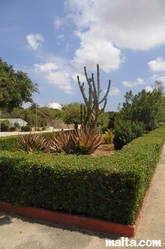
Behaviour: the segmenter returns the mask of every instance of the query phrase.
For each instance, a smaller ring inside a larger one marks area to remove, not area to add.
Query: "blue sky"
[[[96,65],[99,64],[100,68],[100,82],[103,96],[106,90],[109,79],[111,80],[111,87],[106,108],[106,111],[116,111],[119,103],[123,103],[125,94],[130,90],[135,94],[144,89],[151,91],[154,86],[155,80],[161,80],[165,87],[165,0],[152,0],[148,1],[142,0],[135,1],[129,0],[52,0],[0,0],[0,57],[10,65],[13,65],[15,70],[21,70],[27,73],[30,78],[34,83],[38,83],[40,94],[34,94],[33,98],[40,106],[44,106],[53,99],[61,104],[67,104],[73,102],[83,102],[77,81],[78,74],[81,82],[85,82],[83,70],[85,65],[90,76],[92,71],[96,76]]]

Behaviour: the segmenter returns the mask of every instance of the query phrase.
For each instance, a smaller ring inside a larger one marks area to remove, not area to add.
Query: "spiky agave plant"
[[[89,130],[86,130],[84,133],[84,130],[81,130],[74,133],[71,133],[71,136],[74,143],[74,152],[77,154],[88,154],[88,155],[93,153],[102,143],[103,145],[102,135],[100,134],[95,134]]]
[[[40,134],[34,134],[28,133],[30,134],[23,135],[19,135],[18,139],[19,147],[18,149],[21,151],[25,151],[25,152],[30,154],[30,153],[42,151],[46,151],[45,150],[47,146],[47,142],[45,138]]]
[[[48,144],[49,150],[50,153],[57,152],[63,152],[68,154],[73,153],[73,141],[71,135],[71,131],[64,131],[62,130],[59,134],[52,137],[49,141],[49,146]]]

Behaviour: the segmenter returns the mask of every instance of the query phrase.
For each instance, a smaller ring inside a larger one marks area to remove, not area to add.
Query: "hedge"
[[[137,217],[142,205],[143,199],[148,188],[156,166],[159,160],[165,137],[165,127],[163,126],[152,132],[132,141],[131,143],[123,147],[121,151],[114,152],[110,157],[106,156],[97,157],[80,155],[80,156],[57,154],[51,154],[47,155],[42,153],[37,153],[29,155],[24,153],[4,151],[0,153],[0,199],[11,203],[17,206],[33,206],[67,213],[76,214],[105,219],[114,222],[124,224],[135,224]]]
[[[18,136],[12,135],[13,136],[0,137],[0,151],[4,150],[14,152],[14,151],[18,151]]]

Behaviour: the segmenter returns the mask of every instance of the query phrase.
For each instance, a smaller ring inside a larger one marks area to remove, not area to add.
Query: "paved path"
[[[61,131],[62,129],[51,129],[52,130],[37,131],[24,132],[20,131],[8,132],[0,132],[0,137],[10,136],[14,135],[13,136],[26,134],[33,133],[33,134],[36,133],[45,133],[52,132]],[[69,129],[64,129],[62,130],[67,130]]]
[[[118,248],[125,249],[130,247],[106,247],[105,243],[106,239],[115,239],[115,241],[120,240],[122,239],[116,236],[83,230],[79,230],[75,228],[66,226],[61,226],[57,224],[37,220],[18,216],[19,215],[12,215],[2,212],[0,214],[0,249],[95,249],[114,248]],[[165,249],[165,147],[164,145],[162,156],[157,168],[157,169],[152,188],[147,202],[136,238],[135,238],[138,243],[141,240],[161,240],[162,244],[161,248]],[[157,247],[146,247],[141,248],[159,248]],[[134,246],[129,248],[135,248]]]

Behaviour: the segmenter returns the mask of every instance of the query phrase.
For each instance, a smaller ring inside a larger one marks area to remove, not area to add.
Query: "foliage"
[[[69,131],[66,132],[62,131],[60,132],[56,135],[52,137],[49,141],[48,149],[48,153],[49,151],[52,152],[63,152],[68,154],[73,152],[73,142],[71,136],[71,132]]]
[[[14,135],[10,136],[0,137],[0,151],[5,150],[9,151],[14,152],[18,151],[19,148],[18,135]],[[38,134],[41,136],[48,142],[48,140],[52,138],[53,137],[59,133],[57,132],[47,132],[43,133]],[[28,135],[27,133],[26,135]],[[24,136],[23,134],[22,136]]]
[[[13,152],[18,151],[18,140],[17,138],[18,136],[11,135],[13,136],[0,137],[0,151],[4,151],[4,150]]]
[[[143,90],[134,96],[131,91],[127,92],[125,96],[125,101],[119,113],[119,119],[127,120],[131,120],[133,122],[139,123],[143,123],[144,125],[144,129],[147,130],[152,130],[156,128],[158,124],[160,117],[162,114],[163,109],[162,108],[163,95],[164,95],[163,91],[162,82],[160,81],[156,81],[155,83],[155,87],[152,92],[147,92]]]
[[[71,133],[71,136],[74,143],[74,152],[77,154],[91,154],[103,143],[102,139],[102,135],[99,135],[91,133],[90,130],[86,130],[85,133],[83,129],[81,129],[81,130],[74,133]]]
[[[81,131],[62,131],[57,135],[51,138],[49,142],[48,150],[50,150],[50,152],[62,152],[68,154],[90,154],[94,152],[99,146],[101,143],[102,145],[101,135],[97,135],[92,133],[88,130],[87,129],[85,133],[83,130],[79,130]]]
[[[47,142],[45,138],[42,135],[38,134],[34,134],[28,133],[30,134],[23,135],[19,135],[18,140],[19,145],[18,149],[21,151],[23,151],[29,154],[29,153],[40,152],[45,150],[47,146]]]
[[[15,122],[14,125],[15,128],[19,128],[20,126],[18,122]]]
[[[1,131],[8,131],[9,129],[9,120],[2,120],[4,121],[0,121],[1,123]]]
[[[88,216],[107,220],[113,222],[125,224],[134,224],[141,209],[143,200],[160,157],[165,137],[165,126],[163,126],[133,141],[127,145],[120,151],[113,153],[111,157],[101,156],[103,157],[95,157],[82,155],[78,156],[58,154],[50,154],[46,156],[42,153],[36,153],[28,155],[23,153],[17,152],[12,153],[7,151],[0,152],[0,200],[12,203],[17,206],[31,206],[68,213]]]
[[[160,110],[160,115],[158,119],[159,122],[164,122],[165,124],[165,96],[162,97],[162,98]]]
[[[25,131],[26,132],[31,131],[31,127],[28,125],[24,126],[22,126],[21,129],[21,131]]]
[[[61,120],[62,115],[62,111],[45,107],[40,107],[34,103],[28,108],[19,107],[12,109],[14,110],[10,112],[12,113],[9,113],[3,110],[2,113],[2,117],[7,118],[21,118],[27,122],[31,127],[54,126],[54,120]]]
[[[110,129],[106,129],[108,130],[104,132],[106,133],[103,134],[103,140],[105,144],[109,144],[113,142],[114,138],[114,134]]]
[[[9,66],[5,61],[4,63],[0,57],[0,108],[9,110],[10,112],[14,107],[18,107],[20,106],[25,102],[32,102],[32,93],[36,92],[38,91],[37,86],[37,84],[34,84],[27,75],[27,74],[21,71],[14,72],[13,66]]]
[[[12,131],[16,131],[16,127],[14,126],[12,127],[10,127],[9,130]]]
[[[101,91],[100,86],[100,75],[99,66],[97,63],[97,85],[95,82],[93,73],[91,74],[91,78],[89,78],[86,69],[86,67],[84,67],[84,72],[85,76],[88,86],[88,99],[85,92],[84,83],[81,83],[79,77],[80,76],[77,76],[78,84],[85,104],[84,109],[82,105],[82,109],[81,112],[82,120],[82,125],[85,130],[87,126],[89,128],[94,132],[98,121],[99,116],[104,112],[105,107],[107,103],[107,97],[110,89],[111,81],[109,80],[108,86],[105,94],[101,100],[100,99],[100,95]],[[103,102],[103,107],[101,108],[100,106]]]
[[[100,130],[103,134],[108,128],[109,116],[109,113],[107,112],[103,112],[99,117],[98,119],[97,126],[99,128],[99,132]]]
[[[64,105],[63,108],[62,114],[62,118],[65,124],[74,124],[76,131],[78,127],[79,126],[77,125],[81,123],[80,116],[80,104],[76,102],[74,104],[74,102],[67,105]]]
[[[109,115],[107,128],[113,130],[115,129],[115,120],[118,118],[119,114],[118,112],[108,112],[108,116]]]
[[[134,139],[138,137],[143,135],[143,127],[139,124],[132,122],[129,120],[125,121],[121,120],[119,120],[115,127],[114,133],[115,137],[114,138],[114,144],[115,150],[119,150],[120,149],[125,145],[132,141]]]

